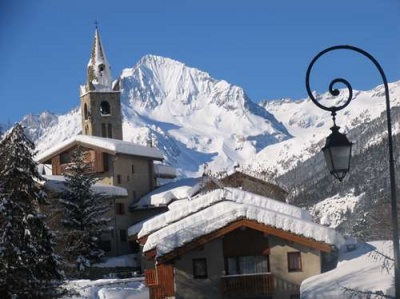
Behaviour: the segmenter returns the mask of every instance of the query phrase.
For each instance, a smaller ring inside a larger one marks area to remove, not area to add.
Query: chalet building
[[[113,191],[107,199],[108,203],[112,208],[108,216],[112,218],[111,224],[115,229],[108,235],[102,237],[102,245],[108,255],[118,255],[131,253],[132,249],[127,240],[127,228],[133,224],[158,212],[153,210],[132,212],[128,207],[133,203],[156,188],[158,179],[170,179],[175,177],[175,171],[171,167],[160,164],[164,160],[162,153],[152,146],[142,146],[123,140],[119,80],[112,81],[111,69],[101,42],[98,28],[96,28],[91,55],[87,68],[87,83],[80,87],[80,98],[82,133],[54,146],[36,157],[36,161],[42,164],[43,172],[50,175],[46,178],[50,181],[61,181],[67,167],[71,162],[71,154],[78,146],[85,151],[91,174],[97,178],[97,190],[102,186],[108,191]]]
[[[227,175],[219,180],[219,185],[213,184],[208,184],[209,189],[219,188],[220,186],[229,187],[240,188],[246,191],[271,198],[281,201],[285,201],[288,192],[282,188],[276,185],[261,179],[255,177],[240,170],[235,169],[231,172],[227,173]]]
[[[279,201],[235,188],[223,188],[199,195],[172,207],[168,211],[142,223],[130,227],[128,231],[129,239],[141,243],[144,255],[147,259],[145,275],[151,298],[266,298],[289,299],[299,298],[301,282],[307,278],[327,270],[337,254],[337,250],[344,242],[343,238],[334,230],[313,222],[310,214],[304,210]]]

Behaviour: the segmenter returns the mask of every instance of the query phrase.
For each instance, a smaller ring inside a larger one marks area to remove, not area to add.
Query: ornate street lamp
[[[327,137],[325,146],[322,149],[329,170],[332,175],[340,181],[342,181],[345,176],[350,169],[350,165],[352,144],[347,138],[346,135],[339,132],[339,127],[335,125],[331,129],[332,133]]]
[[[395,298],[400,298],[400,271],[398,222],[394,164],[393,149],[393,143],[391,117],[389,91],[387,80],[382,68],[374,57],[362,49],[348,45],[341,45],[328,48],[317,54],[311,62],[307,70],[306,77],[306,86],[307,92],[311,100],[320,108],[327,111],[330,111],[333,119],[334,125],[331,129],[332,133],[327,139],[323,151],[330,173],[341,182],[350,168],[350,163],[352,143],[348,141],[347,136],[339,132],[339,128],[335,122],[336,112],[345,108],[350,103],[353,98],[353,91],[351,86],[348,81],[342,78],[334,79],[329,86],[329,92],[334,96],[338,96],[340,92],[334,88],[335,84],[340,83],[344,84],[348,90],[349,94],[345,103],[340,106],[324,106],[316,100],[310,88],[310,73],[315,63],[320,57],[329,52],[337,50],[348,50],[357,52],[368,58],[377,68],[382,78],[384,84],[385,92],[386,111],[388,131],[389,163],[389,167],[391,190],[391,212],[393,235],[394,269],[395,287]]]

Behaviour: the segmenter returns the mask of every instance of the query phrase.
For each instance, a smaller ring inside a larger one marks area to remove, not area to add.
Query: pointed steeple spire
[[[94,40],[90,59],[88,63],[87,70],[87,82],[88,86],[94,86],[95,90],[100,91],[110,91],[112,87],[112,83],[111,68],[109,64],[105,54],[104,49],[101,42],[98,28],[96,23],[96,26]]]

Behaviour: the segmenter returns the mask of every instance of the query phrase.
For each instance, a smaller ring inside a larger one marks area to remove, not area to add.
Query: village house
[[[235,188],[221,188],[182,200],[177,204],[171,204],[168,211],[129,228],[128,233],[131,242],[137,241],[143,246],[142,250],[147,261],[141,265],[145,268],[146,284],[149,288],[150,299],[161,298],[268,298],[290,299],[299,298],[301,282],[306,278],[334,268],[337,250],[345,240],[334,230],[313,222],[310,214],[304,210],[279,201]],[[186,193],[191,194],[196,193],[188,187]],[[194,184],[193,189],[199,190]]]

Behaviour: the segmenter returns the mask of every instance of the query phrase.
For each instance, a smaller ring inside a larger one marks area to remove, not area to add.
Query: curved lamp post
[[[343,109],[348,106],[353,98],[353,91],[351,86],[347,80],[340,78],[332,80],[329,86],[329,91],[331,95],[338,96],[340,91],[334,88],[335,84],[340,83],[345,85],[349,92],[348,98],[342,106],[324,106],[315,99],[310,88],[310,73],[315,63],[320,57],[329,52],[337,50],[348,50],[357,52],[368,58],[377,68],[383,80],[385,90],[387,122],[388,130],[389,164],[391,191],[391,211],[392,221],[393,239],[395,291],[395,298],[400,298],[399,236],[398,231],[397,202],[396,195],[395,176],[393,150],[393,143],[391,119],[390,107],[389,90],[386,77],[382,68],[376,59],[364,50],[350,45],[341,45],[328,48],[322,51],[314,57],[309,66],[306,75],[306,86],[307,92],[310,98],[318,107],[331,113],[333,120],[332,134],[327,139],[323,151],[330,173],[341,182],[350,168],[350,164],[352,143],[348,141],[347,136],[339,132],[339,128],[336,124],[335,120],[336,112]]]

